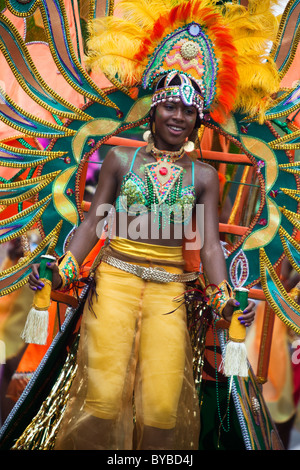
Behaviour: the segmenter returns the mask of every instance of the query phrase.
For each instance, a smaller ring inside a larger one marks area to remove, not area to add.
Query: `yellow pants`
[[[115,419],[120,411],[125,382],[130,379],[133,390],[135,383],[137,370],[139,370],[141,385],[143,424],[163,429],[172,429],[176,423],[177,408],[182,387],[185,363],[186,333],[186,312],[184,304],[174,312],[169,313],[179,306],[173,299],[183,294],[185,284],[172,282],[165,284],[145,281],[133,275],[120,270],[102,262],[96,272],[97,295],[93,298],[93,309],[95,314],[89,312],[86,318],[88,353],[88,385],[86,401],[86,409],[95,416],[106,419]],[[169,248],[116,239],[112,243],[112,247],[126,254],[133,254],[145,258],[178,262],[182,259],[181,248]],[[164,266],[170,272],[182,273],[181,268]]]

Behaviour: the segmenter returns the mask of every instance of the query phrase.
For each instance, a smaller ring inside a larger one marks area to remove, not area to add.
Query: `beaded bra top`
[[[145,165],[145,181],[133,171],[133,167],[136,156],[140,148],[138,148],[135,153],[128,173],[124,175],[119,195],[116,201],[116,212],[126,212],[130,215],[135,216],[151,212],[153,219],[153,223],[159,221],[159,226],[165,226],[169,223],[175,223],[187,224],[190,220],[193,208],[195,207],[196,195],[194,184],[194,162],[192,162],[192,184],[182,188],[183,172],[183,168],[173,163],[164,164],[161,162],[154,162]]]

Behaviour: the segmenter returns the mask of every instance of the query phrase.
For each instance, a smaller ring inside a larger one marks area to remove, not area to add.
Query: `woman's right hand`
[[[35,290],[40,290],[44,287],[44,283],[42,281],[39,276],[39,264],[34,264],[31,266],[32,270],[32,271],[29,276],[28,280],[29,286],[32,290],[37,291]],[[59,274],[59,270],[57,265],[54,261],[53,263],[49,263],[48,262],[47,267],[52,270],[52,289],[55,290],[59,288],[61,286],[62,282],[61,276]]]

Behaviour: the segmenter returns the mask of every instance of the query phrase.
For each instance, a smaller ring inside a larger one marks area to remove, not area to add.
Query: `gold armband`
[[[59,266],[59,274],[62,280],[62,284],[59,289],[60,290],[66,289],[69,286],[77,280],[79,273],[80,269],[76,259],[70,251],[68,251],[63,257],[60,262],[58,268]]]

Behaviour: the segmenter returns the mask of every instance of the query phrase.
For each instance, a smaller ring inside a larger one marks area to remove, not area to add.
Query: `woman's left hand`
[[[254,301],[249,301],[247,306],[244,310],[243,312],[238,318],[242,324],[248,327],[253,323],[255,316],[255,309],[256,305]],[[230,322],[233,313],[235,308],[238,307],[237,303],[235,299],[229,299],[225,306],[223,310],[223,315],[224,319]]]

